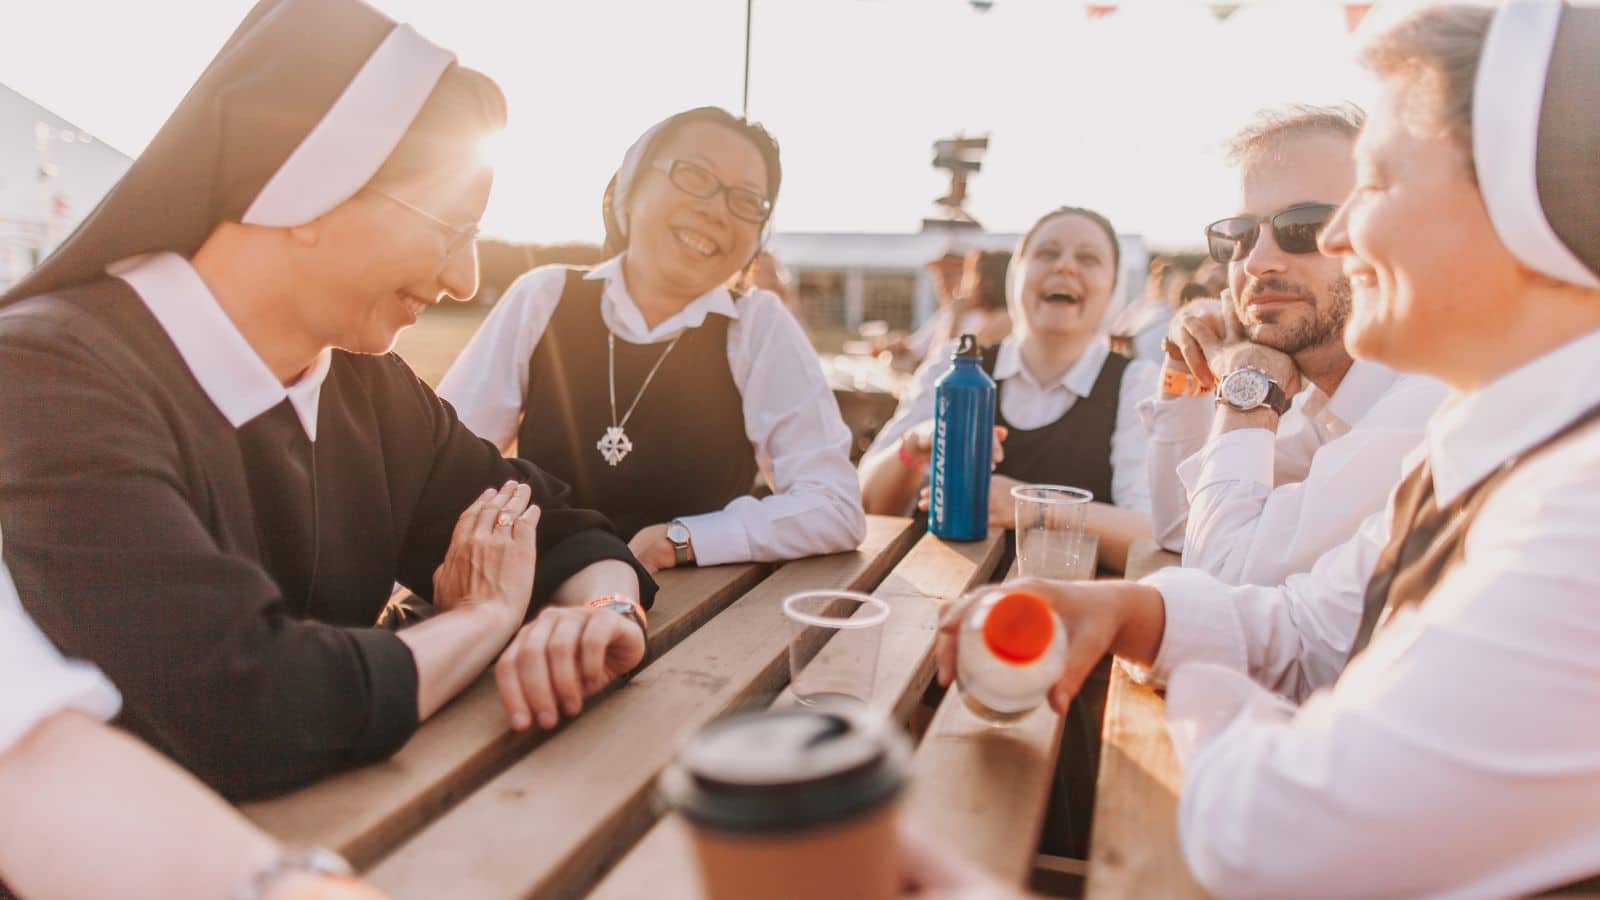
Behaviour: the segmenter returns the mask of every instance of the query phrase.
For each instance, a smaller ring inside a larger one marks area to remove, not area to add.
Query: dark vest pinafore
[[[996,424],[1008,428],[1008,435],[1003,444],[1005,458],[995,471],[1026,484],[1055,484],[1076,487],[1090,491],[1096,501],[1112,503],[1112,484],[1111,443],[1116,424],[1121,385],[1129,360],[1115,353],[1109,354],[1089,395],[1078,400],[1061,418],[1040,428],[1025,431],[1006,420],[997,397]],[[999,349],[997,345],[983,351],[983,369],[993,377]]]
[[[1435,586],[1464,556],[1467,535],[1487,499],[1519,465],[1600,417],[1600,406],[1595,406],[1543,442],[1508,463],[1441,510],[1436,503],[1431,469],[1426,460],[1404,478],[1396,490],[1390,540],[1380,555],[1366,589],[1362,619],[1352,645],[1350,660],[1362,652],[1395,609],[1424,603]],[[1600,873],[1589,878],[1553,889],[1545,895],[1600,892]]]
[[[712,313],[701,326],[685,331],[645,391],[625,428],[634,449],[613,468],[595,446],[612,424],[606,328],[600,306],[604,280],[585,280],[586,270],[572,269],[551,319],[530,360],[523,421],[518,433],[518,453],[574,487],[570,503],[603,512],[628,539],[643,527],[681,517],[719,510],[751,489],[758,469],[752,444],[746,435],[742,396],[730,371],[727,347],[730,318]],[[617,416],[625,413],[669,343],[638,345],[615,340]]]

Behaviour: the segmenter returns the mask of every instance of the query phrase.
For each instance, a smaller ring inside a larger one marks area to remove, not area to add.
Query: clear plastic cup
[[[1014,486],[1011,491],[1015,504],[1016,557],[1019,575],[1068,580],[1076,575],[1083,538],[1087,506],[1093,499],[1092,492],[1068,486],[1035,484]]]
[[[788,596],[782,604],[790,629],[789,657],[791,692],[799,702],[815,706],[839,702],[864,704],[870,701],[875,678],[883,625],[889,614],[889,607],[884,601],[864,594],[845,591],[809,591]]]

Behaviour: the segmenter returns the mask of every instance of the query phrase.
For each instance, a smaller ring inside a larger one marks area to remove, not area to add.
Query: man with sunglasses
[[[1381,507],[1399,475],[1402,460],[1420,441],[1424,424],[1446,391],[1430,378],[1400,375],[1373,362],[1354,362],[1342,342],[1351,291],[1338,262],[1317,250],[1317,236],[1354,184],[1353,145],[1363,119],[1357,108],[1301,106],[1264,114],[1234,138],[1229,154],[1240,175],[1238,212],[1206,227],[1210,257],[1228,268],[1229,288],[1220,300],[1193,301],[1178,312],[1169,328],[1161,393],[1142,406],[1152,433],[1150,458],[1155,530],[1164,545],[1184,553],[1184,563],[1237,584],[1277,584],[1290,574],[1308,570],[1321,553],[1351,537],[1364,517]]]

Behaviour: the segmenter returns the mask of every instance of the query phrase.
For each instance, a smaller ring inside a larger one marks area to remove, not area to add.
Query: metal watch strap
[[[689,541],[679,542],[671,540],[670,535],[671,526],[678,526],[687,531],[687,527],[680,521],[674,519],[669,525],[669,541],[673,544],[676,567],[687,566],[693,561],[691,555],[691,545]]]

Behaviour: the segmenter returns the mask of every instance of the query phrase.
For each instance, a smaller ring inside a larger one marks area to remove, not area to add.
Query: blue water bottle
[[[951,369],[937,381],[931,471],[931,495],[929,505],[929,531],[942,539],[956,541],[980,540],[987,535],[996,385],[981,366],[981,354],[974,335],[964,333],[959,340]]]

